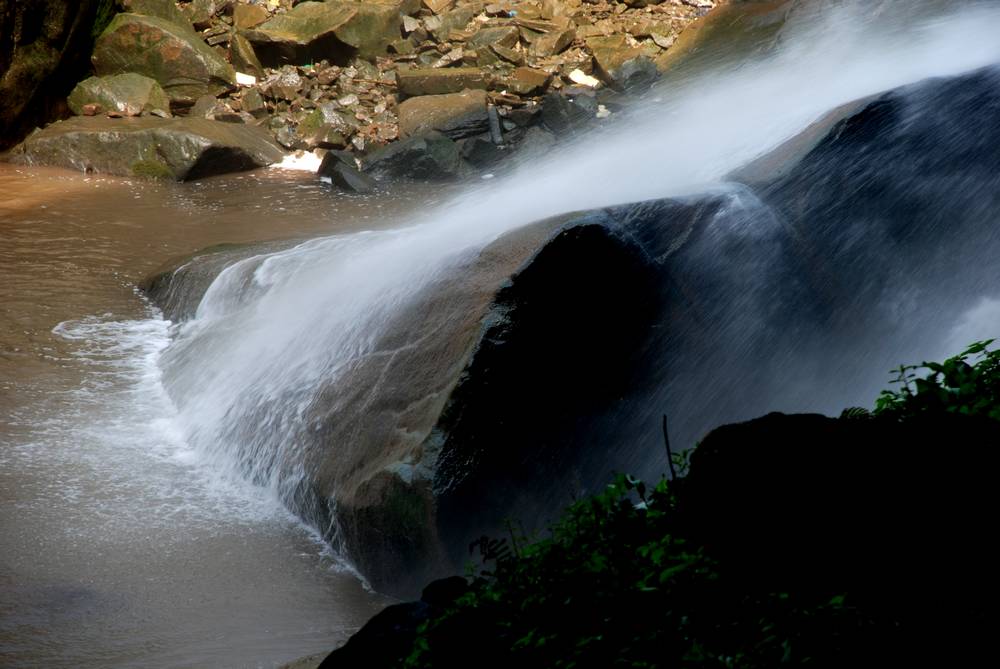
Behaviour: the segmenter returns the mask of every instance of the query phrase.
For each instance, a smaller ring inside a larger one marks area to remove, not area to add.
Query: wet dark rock
[[[501,162],[510,152],[506,149],[496,144],[488,137],[479,136],[458,140],[462,158],[477,168],[489,168]]]
[[[614,69],[610,71],[601,70],[601,76],[609,86],[615,89],[632,93],[639,93],[649,89],[661,75],[653,60],[644,55],[640,55],[623,62]]]
[[[345,191],[362,194],[373,193],[377,185],[375,180],[359,171],[353,163],[352,157],[348,160],[339,152],[332,151],[327,153],[317,171],[318,176],[330,178],[332,183]]]
[[[594,92],[587,90],[579,90],[568,89],[558,92],[554,91],[547,93],[542,104],[541,121],[551,131],[557,135],[563,135],[582,128],[594,121],[598,108],[598,104]]]
[[[404,178],[438,180],[448,180],[463,176],[465,172],[458,146],[455,142],[440,133],[430,132],[422,135],[403,139],[376,150],[362,159],[362,168],[365,172],[397,178]]]
[[[433,581],[424,588],[419,601],[394,605],[387,608],[367,622],[363,628],[350,638],[346,644],[326,657],[317,669],[349,669],[353,667],[394,667],[408,655],[420,625],[432,617],[438,615],[452,603],[470,589],[464,578],[456,576]]]
[[[124,74],[102,77],[91,77],[78,84],[69,97],[67,101],[71,110],[78,115],[84,115],[84,106],[96,104],[106,111],[115,110],[126,116],[137,116],[144,112],[158,110],[169,113],[170,100],[157,82],[145,76],[133,73]]]
[[[191,105],[197,97],[206,94],[217,95],[235,88],[235,73],[231,66],[210,47],[191,29],[182,27],[161,18],[131,14],[118,14],[97,41],[92,58],[95,70],[99,76],[133,72],[145,75],[159,82],[173,103]]]
[[[155,117],[113,119],[96,117],[77,117],[51,125],[33,134],[11,152],[10,160],[19,164],[59,166],[86,172],[188,181],[214,175],[260,167],[282,160],[284,153],[270,138],[264,130],[254,127],[194,118],[163,119]]]
[[[415,136],[431,131],[437,131],[453,139],[459,139],[489,131],[489,121],[486,92],[481,90],[467,90],[459,93],[408,98],[397,107],[400,137]]]

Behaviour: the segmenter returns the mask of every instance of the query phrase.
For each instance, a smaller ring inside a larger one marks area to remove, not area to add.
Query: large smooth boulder
[[[158,17],[133,14],[118,14],[97,41],[92,58],[96,73],[101,76],[132,72],[142,74],[156,80],[175,104],[189,105],[202,95],[218,95],[235,87],[235,73],[232,67],[191,29]]]
[[[154,111],[169,112],[170,100],[159,84],[154,80],[136,73],[127,73],[103,77],[91,77],[78,84],[68,98],[68,103],[74,114],[81,115],[86,114],[85,105],[98,105],[102,111],[116,111],[128,116],[137,116],[146,111]]]
[[[306,2],[244,33],[265,66],[274,67],[289,63],[304,64],[324,59],[337,63],[345,63],[355,56],[370,58],[385,54],[389,43],[400,38],[400,20],[399,11],[391,5],[340,1]]]
[[[486,91],[475,89],[452,94],[421,96],[408,99],[399,104],[397,112],[401,137],[415,136],[432,131],[437,131],[453,139],[459,139],[480,134],[489,130],[489,121]]]
[[[31,135],[11,152],[11,161],[21,164],[58,166],[82,171],[124,176],[146,177],[186,181],[214,175],[262,167],[281,160],[284,153],[273,141],[265,130],[255,127],[194,118],[163,119],[155,117],[112,119],[101,117],[78,117],[53,124]]]
[[[87,76],[89,67],[88,57],[93,47],[93,36],[109,19],[112,8],[106,0],[78,0],[72,3],[61,0],[0,0],[0,151],[15,144],[34,128],[59,117],[70,115],[64,100],[76,83]]]

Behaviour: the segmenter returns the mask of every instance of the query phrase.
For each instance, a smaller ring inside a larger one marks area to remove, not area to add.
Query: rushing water
[[[339,200],[311,177],[268,172],[220,178],[189,185],[143,183],[0,165],[0,667],[268,667],[334,646],[383,605],[265,490],[218,475],[186,441],[160,382],[158,355],[168,343],[168,326],[137,293],[135,284],[165,261],[213,243],[310,236],[372,225],[420,199],[417,193],[391,200]]]
[[[845,3],[813,3],[825,10],[808,13],[782,33],[780,48],[734,67],[730,65],[653,92],[650,102],[596,137],[526,164],[512,175],[471,190],[422,215],[407,218],[406,227],[318,239],[294,248],[237,263],[223,271],[200,303],[196,318],[184,325],[163,357],[166,386],[178,409],[178,420],[189,442],[212,458],[217,468],[253,479],[302,512],[296,494],[311,475],[306,454],[310,432],[319,428],[307,418],[322,389],[351,383],[352,375],[369,357],[393,353],[374,349],[383,333],[424,288],[450,273],[498,236],[543,217],[571,211],[719,189],[728,174],[805,129],[828,111],[846,103],[933,76],[949,76],[1000,62],[1000,12],[995,3],[908,3],[892,12],[893,3]],[[739,269],[761,276],[770,260],[760,257]],[[332,444],[332,453],[351,444]]]
[[[997,3],[963,3],[961,11],[935,11],[895,24],[856,9],[866,3],[846,3],[783,34],[780,51],[695,81],[677,82],[598,138],[525,165],[514,174],[435,205],[424,193],[360,200],[336,199],[312,181],[262,172],[185,185],[146,184],[0,166],[0,648],[0,665],[18,667],[192,667],[265,666],[331,647],[385,602],[370,592],[281,505],[305,472],[297,468],[302,411],[318,388],[346,375],[416,294],[500,235],[546,215],[625,202],[690,194],[715,187],[730,172],[782,142],[837,105],[930,76],[953,75],[1000,61]],[[238,264],[221,275],[186,325],[167,324],[136,292],[134,284],[166,260],[211,244],[288,237],[319,237],[296,247]],[[967,334],[998,319],[997,301],[985,298],[966,316]]]

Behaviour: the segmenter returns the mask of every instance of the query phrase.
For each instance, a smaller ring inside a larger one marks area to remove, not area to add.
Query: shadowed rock
[[[100,30],[110,18],[111,4],[105,0],[78,0],[74,2],[59,0],[0,0],[0,129],[0,151],[16,144],[31,130],[56,118],[69,116],[65,98],[77,83],[89,74],[88,58],[93,47],[93,33]]]

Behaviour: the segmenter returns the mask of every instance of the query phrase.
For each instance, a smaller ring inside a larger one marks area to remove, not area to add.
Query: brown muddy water
[[[136,291],[136,284],[168,260],[216,243],[311,237],[378,226],[433,196],[425,191],[354,199],[335,195],[311,175],[270,169],[183,185],[140,182],[0,164],[0,667],[270,667],[336,646],[385,603],[265,492],[241,480],[227,480],[208,466],[180,437],[172,422],[172,405],[159,384],[158,353],[168,343],[169,325]]]

